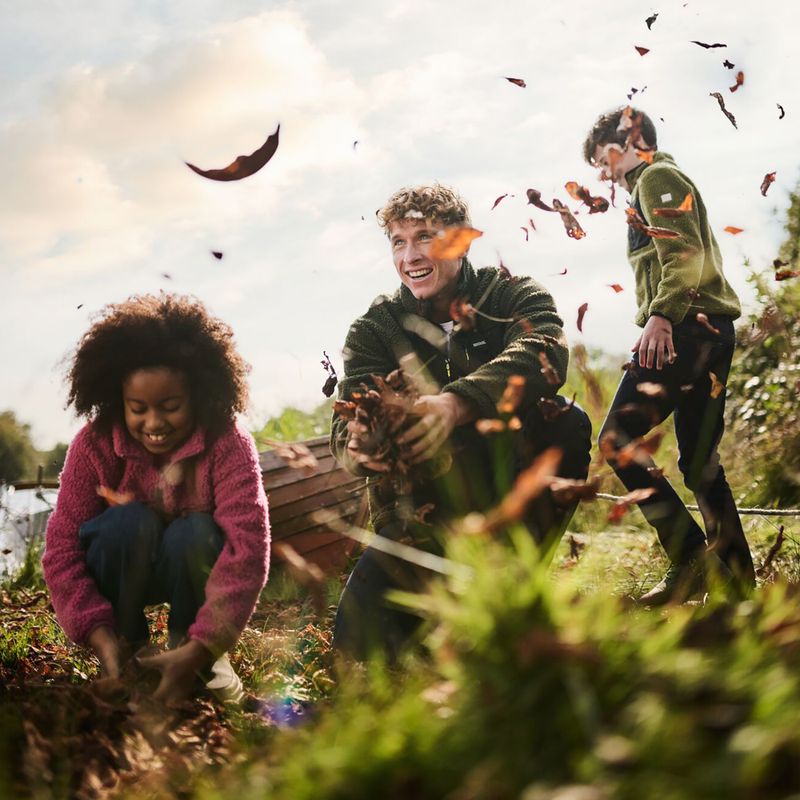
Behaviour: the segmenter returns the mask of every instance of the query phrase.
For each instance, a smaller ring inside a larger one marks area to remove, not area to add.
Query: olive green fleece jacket
[[[629,230],[628,257],[635,275],[638,310],[634,322],[643,327],[651,315],[667,317],[674,325],[680,323],[686,316],[698,313],[728,315],[735,319],[741,315],[741,308],[736,294],[723,274],[720,249],[709,224],[706,208],[696,186],[676,165],[672,157],[666,153],[656,151],[652,164],[643,163],[627,174],[626,179],[631,189],[631,203],[648,225],[672,229],[680,234],[679,239],[652,238],[631,226]],[[654,208],[677,208],[688,194],[692,195],[692,210],[673,218],[654,215]]]
[[[425,366],[428,377],[446,392],[455,393],[476,405],[480,417],[497,417],[496,405],[512,375],[522,375],[527,379],[522,407],[535,403],[541,396],[552,397],[566,378],[569,353],[561,321],[550,293],[531,278],[513,278],[497,268],[487,267],[476,271],[465,257],[456,293],[493,320],[479,314],[471,331],[460,330],[448,338],[440,326],[426,319],[426,304],[416,300],[405,285],[389,297],[379,296],[366,313],[351,324],[344,347],[344,375],[339,384],[338,398],[347,401],[362,383],[373,386],[372,375],[384,377],[399,366],[403,355],[414,353]],[[346,421],[333,413],[330,448],[338,461],[353,474],[370,477],[376,474],[350,459],[347,447],[349,437]],[[373,525],[376,530],[388,521],[394,500],[376,491],[370,480],[370,509]],[[539,355],[543,351],[560,378],[559,385],[550,384],[542,372]]]

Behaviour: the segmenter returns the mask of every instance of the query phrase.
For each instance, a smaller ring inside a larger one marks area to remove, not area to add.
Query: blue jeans
[[[558,446],[564,453],[557,473],[564,478],[585,479],[588,473],[591,444],[591,423],[583,410],[576,406],[547,423],[536,406],[523,417],[522,435],[516,438],[516,448],[511,446],[511,438],[489,440],[476,432],[473,426],[462,426],[453,436],[454,463],[450,471],[439,479],[428,482],[414,492],[413,501],[416,508],[433,501],[437,506],[428,521],[434,524],[477,510],[484,511],[499,501],[516,475],[547,447]],[[423,590],[430,575],[423,569],[368,546],[354,567],[340,599],[335,621],[333,647],[338,651],[362,660],[377,649],[392,661],[420,625],[420,618],[400,608],[391,606],[385,598],[387,591],[394,589],[415,592]],[[574,513],[577,503],[564,508],[555,504],[548,491],[531,502],[523,520],[545,553],[551,553]],[[435,528],[397,519],[386,524],[378,531],[381,536],[401,541],[438,554],[442,552],[441,542],[430,534]],[[564,398],[557,398],[560,405],[565,406]]]
[[[623,467],[611,459],[611,465],[628,491],[653,487],[657,492],[639,505],[645,517],[656,530],[660,541],[672,562],[682,563],[703,551],[707,542],[745,585],[754,584],[754,568],[734,499],[716,450],[724,429],[725,390],[712,398],[711,372],[724,385],[727,381],[735,344],[734,323],[729,316],[711,315],[708,321],[720,331],[717,336],[692,318],[673,327],[673,341],[677,356],[675,362],[660,369],[639,367],[637,353],[622,378],[600,434],[613,433],[618,446],[644,435],[674,412],[674,423],[679,451],[678,465],[686,485],[695,495],[706,530],[706,536],[668,481],[654,469],[654,463],[632,462]],[[639,391],[637,386],[645,381],[661,384],[665,391],[662,397],[653,397]]]
[[[132,503],[111,508],[80,526],[79,535],[81,543],[86,550],[87,567],[101,594],[111,602],[114,611],[117,634],[123,637],[135,647],[148,642],[148,629],[144,613],[144,606],[165,602],[170,604],[168,624],[170,646],[176,646],[185,635],[205,600],[205,585],[209,574],[223,546],[223,533],[208,513],[190,513],[167,524],[150,508],[142,503]]]

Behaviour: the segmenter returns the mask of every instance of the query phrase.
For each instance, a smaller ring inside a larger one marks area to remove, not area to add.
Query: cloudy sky
[[[769,267],[782,237],[781,219],[797,181],[800,104],[794,42],[799,13],[794,2],[737,3],[709,0],[642,2],[468,2],[316,0],[262,2],[195,0],[0,1],[0,150],[6,162],[0,205],[0,334],[4,350],[0,405],[31,425],[35,443],[43,448],[71,437],[80,424],[64,407],[63,360],[98,308],[136,293],[162,290],[196,294],[235,328],[242,353],[252,364],[252,426],[289,404],[309,408],[322,401],[320,355],[327,349],[337,364],[348,324],[396,282],[387,246],[373,213],[399,186],[436,180],[456,186],[471,206],[474,225],[485,232],[470,251],[478,266],[503,260],[513,273],[536,276],[553,291],[571,340],[622,354],[634,341],[632,279],[625,259],[624,198],[607,215],[579,216],[588,234],[581,242],[568,239],[558,218],[525,205],[527,187],[567,200],[563,184],[572,179],[604,192],[579,150],[597,113],[625,103],[633,87],[635,102],[657,120],[661,148],[671,153],[700,186],[723,249],[727,273],[747,303],[752,303],[746,260],[757,270]],[[261,172],[240,182],[218,183],[196,176],[183,163],[217,168],[258,147],[280,122],[282,139],[276,156]],[[720,91],[739,123],[736,131],[722,114],[709,92]],[[758,191],[765,172],[778,173],[766,199]],[[589,303],[582,336],[576,329],[577,307]],[[743,88],[729,93],[739,68],[746,74]],[[521,229],[532,216],[537,226],[527,242]],[[745,229],[736,237],[721,231],[729,224]],[[703,50],[692,39],[728,46]],[[505,76],[525,79],[526,89],[507,82]],[[650,31],[645,17],[659,13]],[[498,195],[510,194],[492,211]],[[607,284],[626,287],[616,295]]]

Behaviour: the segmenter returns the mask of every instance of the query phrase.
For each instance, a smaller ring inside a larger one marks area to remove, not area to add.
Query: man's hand
[[[652,368],[655,360],[655,366],[657,370],[661,370],[665,362],[672,365],[676,356],[672,336],[672,324],[669,319],[654,314],[648,320],[641,335],[632,348],[632,352],[638,351],[638,362],[640,367]]]
[[[362,423],[352,419],[347,425],[349,436],[347,447],[347,453],[354,462],[376,472],[388,472],[391,467],[383,461],[363,452],[363,443],[369,432],[367,426]]]
[[[445,392],[437,395],[423,395],[415,402],[414,411],[421,415],[421,419],[401,435],[397,441],[400,446],[406,448],[405,460],[413,465],[433,458],[449,438],[455,427],[474,420],[477,416],[477,410],[470,402],[451,392]]]
[[[212,654],[206,647],[196,640],[189,640],[178,647],[157,655],[136,659],[141,667],[158,670],[161,674],[161,680],[152,697],[166,703],[182,702],[192,694],[196,677],[206,667],[210,666],[214,659]]]
[[[120,678],[120,646],[116,635],[110,627],[106,626],[97,627],[89,634],[87,642],[100,662],[100,677],[116,679]]]

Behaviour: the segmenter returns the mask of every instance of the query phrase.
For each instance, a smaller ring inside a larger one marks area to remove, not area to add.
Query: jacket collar
[[[629,187],[630,193],[632,193],[635,186],[645,169],[653,165],[646,162],[642,162],[627,173],[625,177]],[[656,151],[653,156],[653,164],[664,162],[676,167],[673,157],[668,153],[660,151]]]
[[[402,285],[393,299],[400,304],[405,311],[427,318],[427,312],[429,308],[429,301],[418,301],[406,285]],[[464,256],[456,290],[456,297],[471,298],[475,289],[477,278],[475,271],[468,259]]]
[[[147,451],[142,444],[132,438],[124,426],[114,422],[112,429],[112,437],[114,453],[119,457],[133,459],[144,460],[152,458],[152,454]],[[173,463],[200,454],[205,448],[206,431],[198,426],[187,440],[175,451],[169,454],[168,463]]]

